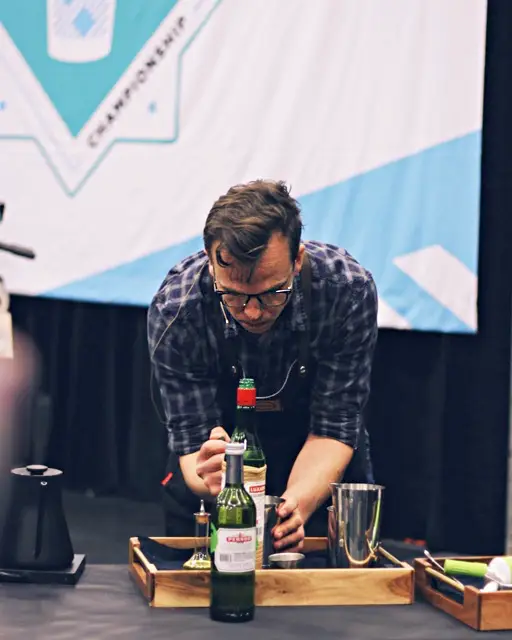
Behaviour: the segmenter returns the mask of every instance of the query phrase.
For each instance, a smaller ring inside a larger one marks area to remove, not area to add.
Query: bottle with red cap
[[[244,486],[255,502],[257,517],[257,544],[261,552],[263,545],[263,532],[266,485],[265,479],[266,473],[266,458],[258,434],[256,408],[256,392],[254,378],[242,378],[237,389],[237,400],[236,423],[234,431],[231,438],[232,442],[243,442],[246,446],[243,459],[244,467]],[[262,557],[262,553],[258,553],[257,562],[259,566]]]

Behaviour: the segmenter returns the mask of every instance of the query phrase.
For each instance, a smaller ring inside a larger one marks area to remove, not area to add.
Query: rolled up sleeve
[[[148,311],[148,341],[152,370],[156,378],[165,415],[165,422],[168,433],[169,450],[180,456],[196,452],[208,438],[211,430],[214,426],[221,424],[221,414],[216,400],[217,394],[216,377],[211,370],[206,353],[205,335],[201,335],[194,323],[188,322],[186,317],[181,318],[166,329],[169,323],[168,313],[164,314],[157,304],[153,303]]]
[[[377,323],[378,300],[376,287],[372,277],[368,276],[364,281],[353,285],[349,304],[339,301],[333,307],[334,320],[327,340],[323,341],[320,349],[317,373],[312,390],[310,432],[316,435],[332,438],[356,448],[362,421],[363,411],[369,397],[372,361],[378,332]]]

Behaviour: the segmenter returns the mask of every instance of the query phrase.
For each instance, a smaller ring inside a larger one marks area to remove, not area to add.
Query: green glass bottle
[[[257,515],[257,569],[262,568],[263,554],[263,538],[266,485],[266,458],[258,435],[256,407],[256,390],[253,378],[242,378],[239,383],[237,394],[237,407],[235,428],[231,438],[232,442],[242,442],[246,444],[246,449],[244,455],[244,486],[255,502]]]
[[[253,500],[244,487],[243,482],[243,458],[245,444],[231,442],[226,445],[225,456],[226,464],[225,485],[217,498],[213,516],[210,542],[211,570],[210,617],[214,620],[228,622],[242,622],[252,620],[254,616],[255,600],[256,536],[256,508]]]

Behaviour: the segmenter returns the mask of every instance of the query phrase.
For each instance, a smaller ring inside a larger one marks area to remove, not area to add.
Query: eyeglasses
[[[224,291],[217,289],[216,281],[214,283],[214,290],[221,300],[228,308],[243,310],[249,302],[251,298],[256,298],[261,306],[271,308],[285,305],[294,287],[274,290],[258,294],[249,294]]]

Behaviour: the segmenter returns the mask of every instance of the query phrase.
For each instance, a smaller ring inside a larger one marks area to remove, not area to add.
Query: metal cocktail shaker
[[[354,568],[371,566],[375,560],[380,540],[380,528],[382,512],[382,495],[384,487],[380,485],[357,483],[332,483],[330,486],[333,503],[332,508],[328,508],[328,522],[329,558],[331,566],[346,568]]]

